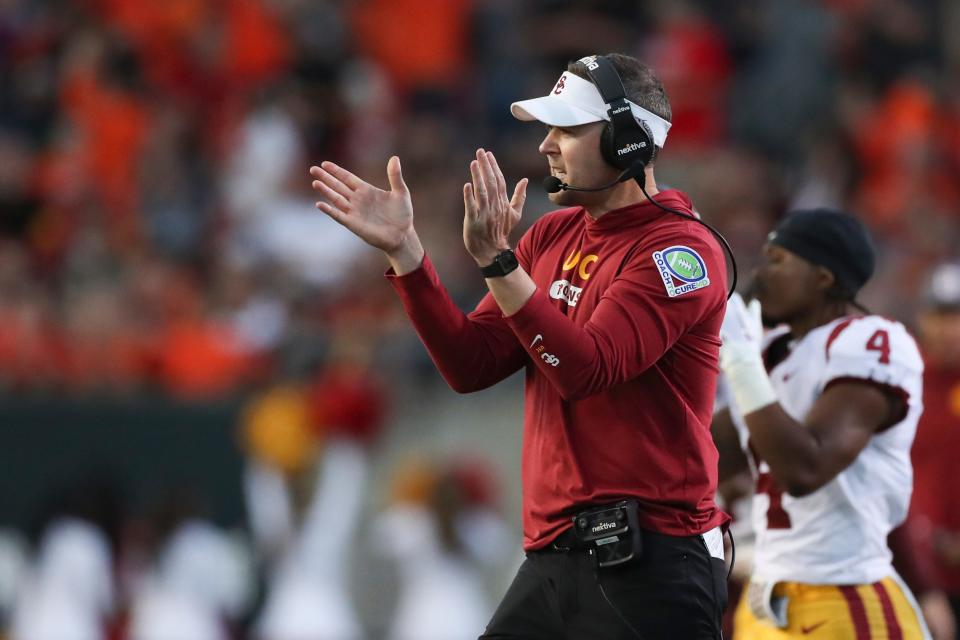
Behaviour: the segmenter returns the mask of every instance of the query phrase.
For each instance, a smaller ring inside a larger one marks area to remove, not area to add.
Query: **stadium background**
[[[449,480],[465,506],[488,508],[503,520],[511,543],[478,568],[488,594],[499,594],[519,555],[520,379],[470,397],[455,396],[438,378],[382,277],[384,261],[314,210],[307,167],[328,158],[383,186],[388,155],[400,154],[424,243],[455,299],[469,308],[485,290],[461,244],[461,188],[476,146],[495,151],[509,183],[545,175],[545,161],[535,152],[543,128],[515,122],[507,109],[512,100],[544,94],[568,61],[593,52],[621,51],[641,57],[659,73],[671,98],[675,123],[657,168],[658,181],[683,189],[734,246],[744,283],[768,231],[789,207],[847,206],[870,224],[879,245],[878,273],[861,297],[867,308],[913,325],[933,268],[960,255],[960,73],[960,6],[947,0],[699,1],[297,0],[1,0],[0,5],[0,527],[0,620],[6,623],[47,525],[61,513],[107,513],[118,587],[110,616],[113,634],[121,633],[138,576],[149,571],[170,527],[169,507],[213,523],[250,551],[250,596],[226,616],[231,634],[244,636],[264,603],[269,563],[252,542],[242,479],[252,459],[307,479],[332,440],[357,442],[370,467],[346,585],[369,637],[380,637],[389,626],[403,578],[375,549],[389,544],[374,522],[393,503],[437,505],[428,495]],[[524,213],[524,227],[550,208],[544,193],[534,187]]]

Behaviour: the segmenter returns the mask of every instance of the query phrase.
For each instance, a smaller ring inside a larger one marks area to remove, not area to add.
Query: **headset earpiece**
[[[611,122],[606,122],[601,132],[600,145],[601,154],[606,162],[614,166],[618,166],[614,151],[614,130]]]
[[[645,123],[624,131],[608,121],[602,129],[600,143],[602,156],[611,165],[619,169],[624,170],[639,162],[645,166],[649,164],[652,159],[654,148],[652,140],[652,134]]]
[[[599,91],[604,102],[609,105],[608,113],[610,117],[601,134],[600,147],[603,158],[614,167],[624,170],[639,162],[646,166],[653,159],[654,145],[652,134],[647,124],[635,118],[626,99],[625,90],[620,77],[613,64],[605,56],[595,56],[584,60],[588,75]]]

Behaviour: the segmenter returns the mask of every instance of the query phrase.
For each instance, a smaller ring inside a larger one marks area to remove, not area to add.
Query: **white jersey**
[[[784,345],[786,330],[771,332],[766,344],[786,346],[789,354],[777,363],[769,361],[775,349],[767,349],[770,380],[782,407],[786,413],[802,425],[816,400],[831,383],[846,379],[862,380],[904,397],[907,411],[900,421],[875,434],[853,462],[822,488],[804,497],[790,497],[775,484],[765,461],[755,459],[748,443],[749,435],[742,417],[731,400],[731,414],[739,432],[740,442],[751,461],[758,487],[753,502],[753,524],[757,534],[754,577],[764,581],[788,581],[815,584],[870,584],[894,573],[886,536],[906,517],[912,489],[911,447],[922,408],[922,384],[923,362],[915,342],[902,324],[877,316],[841,318],[815,329],[795,343]]]

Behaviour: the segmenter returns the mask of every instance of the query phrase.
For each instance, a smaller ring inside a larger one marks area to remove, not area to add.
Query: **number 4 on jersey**
[[[889,336],[886,330],[880,329],[874,332],[866,344],[866,349],[870,351],[876,351],[880,353],[879,364],[890,364],[890,355]]]

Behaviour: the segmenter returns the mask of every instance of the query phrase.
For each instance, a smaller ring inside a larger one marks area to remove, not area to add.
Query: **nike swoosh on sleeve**
[[[801,626],[801,634],[806,635],[821,627],[828,622],[825,620],[818,623],[811,625]]]

